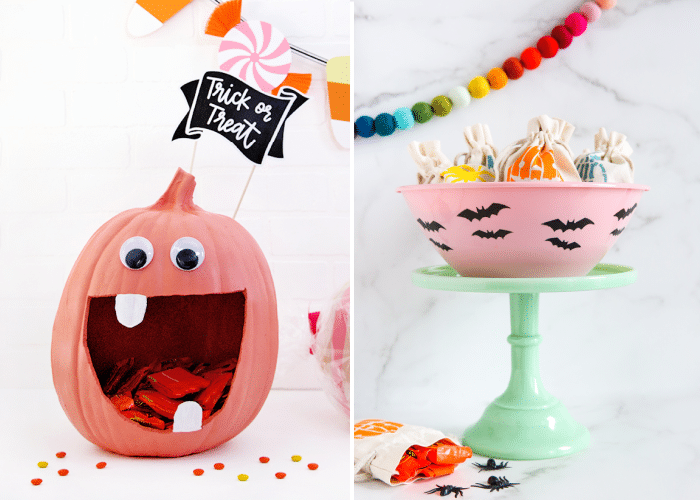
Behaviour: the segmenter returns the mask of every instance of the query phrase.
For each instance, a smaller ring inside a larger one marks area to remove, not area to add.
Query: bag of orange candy
[[[371,419],[361,421],[355,424],[354,439],[355,482],[375,478],[393,486],[412,482],[418,479],[444,476],[453,472],[456,466],[472,456],[472,450],[468,447],[458,445],[439,431],[419,426],[407,425],[388,421]]]
[[[576,182],[581,180],[574,163],[573,154],[568,143],[574,131],[574,127],[566,121],[542,115],[530,120],[527,127],[527,136],[506,148],[498,157],[496,161],[497,182],[542,181],[555,181]]]

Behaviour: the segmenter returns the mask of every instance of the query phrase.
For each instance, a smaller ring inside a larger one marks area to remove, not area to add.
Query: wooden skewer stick
[[[257,164],[254,163],[247,180],[243,190],[240,197],[239,201],[235,210],[232,218],[235,219],[236,216],[246,192],[254,172],[257,165]]]

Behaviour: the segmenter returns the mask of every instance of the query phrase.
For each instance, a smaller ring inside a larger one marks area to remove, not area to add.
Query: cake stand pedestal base
[[[573,454],[586,448],[590,441],[589,431],[573,419],[564,405],[545,390],[540,375],[539,348],[542,338],[538,331],[539,292],[579,291],[623,286],[635,282],[636,272],[629,267],[599,264],[587,276],[567,278],[474,278],[460,277],[448,266],[436,266],[415,270],[411,281],[418,286],[439,290],[510,293],[511,334],[506,338],[511,345],[511,377],[506,391],[489,405],[480,419],[463,433],[463,443],[479,455],[508,460],[528,460],[554,458]]]

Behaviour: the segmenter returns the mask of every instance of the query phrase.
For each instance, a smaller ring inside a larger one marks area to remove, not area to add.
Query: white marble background
[[[488,124],[499,149],[524,136],[528,119],[541,114],[562,118],[577,126],[570,144],[575,154],[593,146],[593,136],[601,126],[627,134],[634,151],[635,182],[650,185],[625,232],[602,262],[630,265],[639,271],[638,282],[625,288],[575,293],[542,294],[540,302],[541,368],[545,388],[564,402],[574,416],[591,430],[591,448],[568,459],[518,463],[508,477],[523,484],[495,495],[540,498],[628,497],[695,498],[700,490],[700,364],[697,360],[700,349],[700,174],[700,99],[698,95],[700,1],[621,0],[567,48],[503,89],[450,114],[388,137],[355,140],[355,419],[380,418],[429,426],[458,435],[479,417],[486,405],[506,389],[510,370],[508,296],[497,294],[468,295],[417,288],[409,282],[414,268],[443,263],[421,232],[396,187],[415,182],[415,168],[406,148],[409,142],[439,139],[450,158],[463,149],[462,128],[479,122]],[[378,2],[355,0],[355,115],[373,115],[428,100],[521,53],[582,5],[582,1],[537,0],[476,2],[403,0]],[[391,489],[371,483],[356,487],[356,498],[423,497],[424,485]],[[463,466],[464,483],[483,479]]]

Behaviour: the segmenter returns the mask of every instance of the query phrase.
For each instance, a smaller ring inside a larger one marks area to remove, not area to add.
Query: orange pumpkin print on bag
[[[354,425],[354,439],[361,439],[367,437],[375,436],[387,433],[395,433],[403,424],[374,419],[360,421]]]
[[[510,182],[524,180],[550,180],[555,179],[563,182],[561,175],[554,165],[555,160],[551,150],[545,148],[541,149],[538,147],[530,147],[515,160],[508,169],[507,174],[506,181]]]

